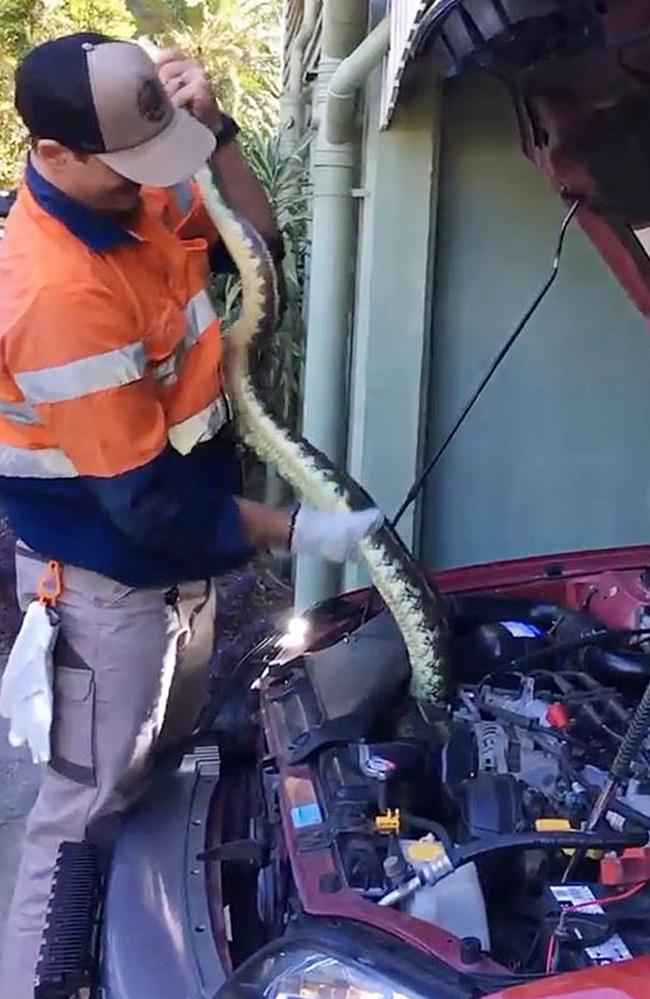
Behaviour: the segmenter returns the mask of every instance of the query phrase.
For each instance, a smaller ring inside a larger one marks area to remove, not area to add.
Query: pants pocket
[[[54,678],[54,717],[51,735],[51,750],[50,767],[60,775],[80,784],[92,787],[96,786],[94,743],[95,711],[95,681],[94,674],[91,669],[56,666]]]

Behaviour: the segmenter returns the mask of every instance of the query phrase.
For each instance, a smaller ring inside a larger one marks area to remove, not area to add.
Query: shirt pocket
[[[148,369],[152,377],[162,387],[173,386],[177,380],[187,346],[187,321],[184,309],[175,302],[168,299],[152,315],[146,337],[146,344],[148,359]]]

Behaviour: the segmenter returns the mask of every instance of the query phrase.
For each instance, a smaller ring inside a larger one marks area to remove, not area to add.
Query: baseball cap
[[[141,184],[165,187],[184,181],[203,165],[215,148],[216,141],[211,131],[184,110],[174,108],[159,80],[155,64],[139,45],[94,33],[78,33],[49,41],[36,47],[25,58],[16,71],[16,108],[32,135],[41,139],[53,139],[75,152],[93,154],[122,176]]]

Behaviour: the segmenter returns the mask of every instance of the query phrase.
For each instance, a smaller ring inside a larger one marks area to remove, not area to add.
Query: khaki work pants
[[[62,621],[55,656],[54,720],[51,737],[51,760],[45,772],[39,796],[27,822],[23,854],[5,936],[0,949],[0,999],[33,999],[34,974],[59,842],[84,840],[88,828],[122,813],[143,790],[155,749],[166,748],[191,736],[207,693],[208,665],[214,645],[215,596],[212,582],[181,583],[176,591],[134,590],[92,572],[65,566],[63,576],[64,590],[57,608]],[[44,562],[20,545],[17,554],[17,592],[22,609],[33,599]]]

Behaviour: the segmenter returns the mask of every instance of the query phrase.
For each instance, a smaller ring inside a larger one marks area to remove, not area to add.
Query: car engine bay
[[[589,820],[650,678],[650,629],[607,627],[588,612],[533,598],[479,594],[445,597],[451,640],[454,689],[447,709],[423,708],[408,693],[409,666],[399,633],[387,612],[360,607],[339,640],[270,659],[256,688],[264,733],[264,762],[259,772],[263,817],[255,823],[256,836],[267,841],[267,861],[258,872],[258,915],[273,936],[284,930],[302,903],[296,859],[329,851],[334,869],[319,879],[321,897],[355,896],[384,916],[401,912],[419,924],[442,929],[459,940],[460,963],[470,969],[485,958],[520,980],[629,959],[650,952],[650,739],[646,732],[626,780],[618,783],[594,829]]]

